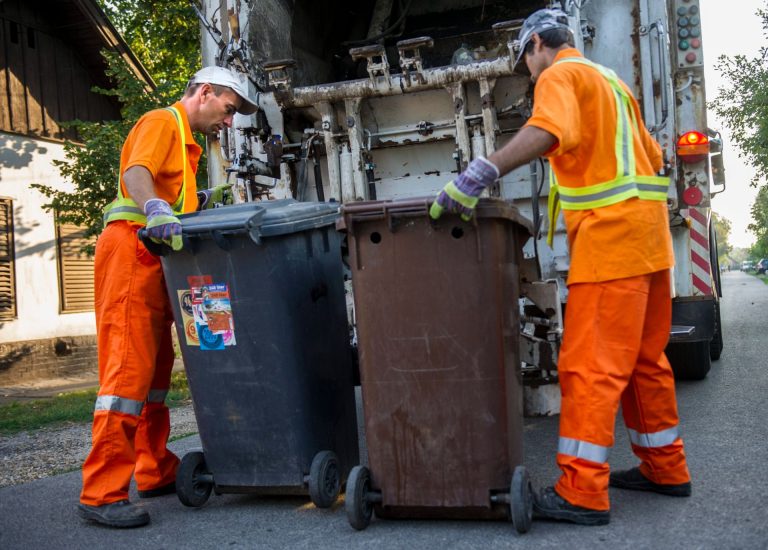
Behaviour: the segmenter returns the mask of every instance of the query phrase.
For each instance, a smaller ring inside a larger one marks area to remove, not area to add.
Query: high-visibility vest
[[[146,217],[142,209],[130,198],[124,196],[120,183],[120,175],[118,175],[117,198],[103,209],[103,220],[104,226],[113,221],[120,220],[126,220],[146,224]],[[178,215],[184,212],[187,165],[187,160],[185,134],[181,115],[176,107],[167,107],[164,109],[169,111],[173,114],[178,126],[181,138],[182,159],[183,165],[182,179],[180,192],[176,200],[171,206],[174,214]]]
[[[583,187],[571,187],[559,185],[550,165],[550,188],[548,204],[549,226],[547,242],[552,245],[557,218],[561,209],[570,210],[583,210],[600,208],[618,203],[631,198],[638,198],[646,200],[666,201],[670,179],[664,177],[637,175],[636,170],[636,161],[633,138],[633,132],[639,132],[638,124],[629,94],[621,85],[614,71],[583,58],[563,58],[555,63],[579,63],[594,68],[607,80],[614,94],[617,114],[617,123],[615,141],[615,149],[617,172],[615,179]]]

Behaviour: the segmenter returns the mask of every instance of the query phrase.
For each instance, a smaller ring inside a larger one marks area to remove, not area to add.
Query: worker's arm
[[[446,211],[459,213],[464,220],[468,220],[472,217],[479,196],[485,188],[510,171],[542,155],[551,149],[557,142],[556,137],[544,130],[533,126],[527,126],[522,129],[501,149],[495,152],[487,159],[481,157],[474,160],[455,181],[450,181],[438,195],[430,210],[430,216],[436,220]]]
[[[150,171],[143,166],[136,165],[127,169],[123,174],[123,180],[125,184],[128,196],[142,209],[147,201],[157,197],[154,186],[154,180]]]
[[[534,126],[525,126],[502,148],[489,156],[488,160],[494,164],[498,169],[501,177],[513,170],[543,155],[553,147],[558,140],[550,133]]]
[[[176,250],[180,250],[182,246],[182,240],[181,235],[182,229],[180,221],[174,214],[168,202],[156,196],[152,174],[145,167],[136,165],[131,167],[124,172],[123,177],[128,194],[131,198],[144,212],[147,218],[146,230],[149,237],[153,242],[164,243]]]

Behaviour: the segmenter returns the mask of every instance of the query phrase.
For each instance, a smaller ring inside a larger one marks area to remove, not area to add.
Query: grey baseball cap
[[[555,29],[565,29],[572,33],[568,23],[568,17],[561,9],[554,8],[552,9],[541,9],[535,12],[525,19],[518,36],[519,49],[514,66],[514,72],[521,74],[530,74],[524,59],[525,48],[531,39],[532,35],[535,33],[539,34],[545,31]]]
[[[258,108],[256,103],[249,95],[247,83],[240,80],[239,76],[229,69],[217,66],[210,66],[200,69],[191,79],[190,84],[207,83],[225,86],[231,89],[242,99],[242,103],[237,112],[244,115],[249,115],[255,112]]]

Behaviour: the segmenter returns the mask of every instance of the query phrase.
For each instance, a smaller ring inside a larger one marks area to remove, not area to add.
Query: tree
[[[762,186],[759,190],[751,209],[751,213],[753,221],[747,228],[756,235],[757,239],[755,243],[750,249],[750,255],[756,259],[768,257],[768,187]]]
[[[756,257],[768,257],[768,191],[765,186],[764,174],[768,173],[768,48],[762,47],[757,57],[750,59],[742,55],[731,57],[723,56],[719,57],[717,68],[729,82],[729,86],[719,89],[718,95],[712,105],[715,112],[730,130],[732,139],[740,151],[739,156],[743,158],[755,168],[755,175],[750,183],[754,187],[761,187],[751,211],[753,221],[748,228],[756,234],[758,240],[749,252]],[[759,9],[756,14],[762,19],[764,33],[768,38],[768,10]]]
[[[114,84],[112,89],[95,88],[96,92],[116,97],[121,105],[121,120],[97,122],[72,121],[67,124],[77,130],[81,143],[65,142],[65,161],[55,162],[62,176],[73,183],[75,188],[74,192],[65,192],[44,185],[32,184],[50,200],[45,207],[56,212],[59,222],[85,226],[85,237],[97,235],[102,230],[102,210],[116,195],[120,150],[129,131],[141,115],[150,110],[171,104],[181,96],[190,76],[201,64],[199,22],[188,0],[100,0],[103,9],[157,84],[156,88],[150,91],[135,75],[120,56],[110,50],[102,52],[108,67],[106,73]],[[206,181],[206,163],[202,158],[198,168],[198,185]],[[203,149],[205,143],[196,136]]]
[[[712,218],[715,228],[716,235],[718,256],[719,264],[724,266],[730,263],[729,259],[732,248],[729,243],[729,239],[731,231],[731,223],[728,219],[724,218],[713,212],[712,214]]]
[[[712,105],[714,111],[730,130],[732,139],[740,150],[740,156],[756,168],[756,174],[750,184],[756,187],[764,180],[762,176],[768,172],[768,48],[762,47],[757,58],[749,59],[741,54],[733,57],[721,56],[718,60],[717,68],[731,85],[719,89],[718,94]],[[764,30],[768,38],[768,10],[758,10],[757,15],[762,18]]]

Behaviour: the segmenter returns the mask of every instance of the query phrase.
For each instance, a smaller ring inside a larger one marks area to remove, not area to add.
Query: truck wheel
[[[714,361],[719,360],[723,347],[723,340],[721,323],[720,306],[720,302],[715,302],[715,321],[713,337],[710,342],[710,359]]]
[[[181,461],[177,471],[176,483],[177,495],[182,504],[191,507],[200,507],[207,501],[213,488],[213,484],[210,478],[203,452],[195,451],[185,454]]]
[[[510,506],[510,515],[517,532],[522,534],[528,532],[531,526],[533,512],[532,487],[529,475],[525,466],[517,466],[514,471],[511,483],[509,500]]]
[[[371,488],[370,473],[367,467],[359,465],[353,468],[350,473],[347,481],[345,501],[345,506],[348,520],[351,526],[357,530],[363,530],[369,525],[373,514],[373,504],[368,501],[367,495]]]
[[[666,355],[671,364],[676,379],[681,380],[703,380],[707,375],[711,367],[710,348],[710,340],[704,340],[702,341],[670,343],[666,349]]]
[[[333,452],[325,450],[316,454],[311,464],[308,484],[311,500],[319,508],[328,508],[337,500],[340,489],[340,476],[337,456]]]

